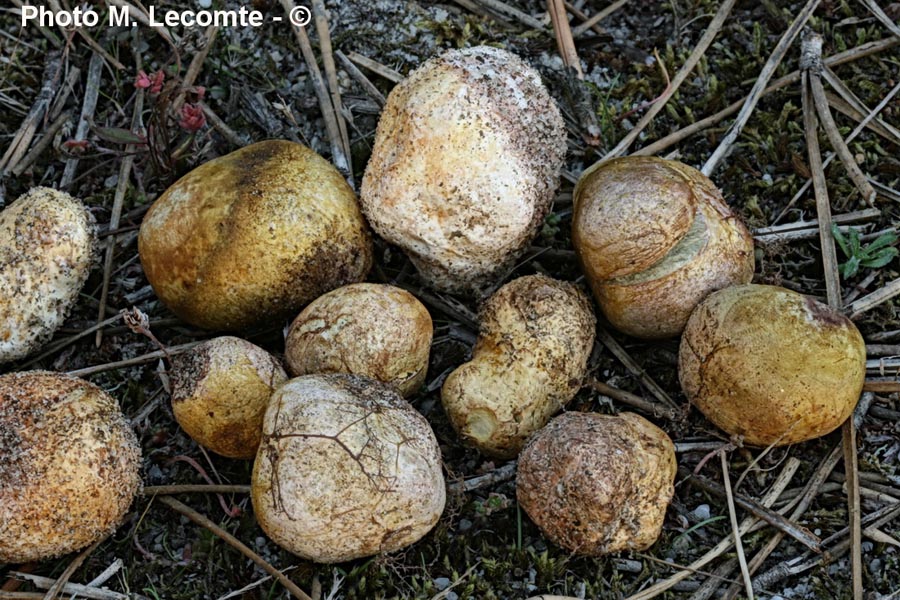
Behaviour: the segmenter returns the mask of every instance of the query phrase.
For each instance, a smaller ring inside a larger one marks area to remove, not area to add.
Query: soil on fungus
[[[16,363],[0,365],[0,373],[36,368],[78,373],[117,397],[143,448],[143,485],[249,483],[252,463],[206,454],[175,423],[169,403],[168,352],[220,334],[185,325],[155,298],[137,260],[137,230],[149,206],[171,183],[194,167],[252,142],[282,138],[303,143],[332,161],[331,143],[308,69],[287,20],[255,28],[223,27],[212,40],[204,28],[174,29],[168,41],[157,28],[108,28],[103,3],[94,3],[103,24],[79,32],[22,24],[15,8],[0,11],[0,150],[4,155],[33,106],[47,104],[50,112],[33,121],[36,136],[11,171],[0,165],[0,205],[39,185],[60,188],[84,200],[100,225],[101,249],[113,248],[108,294],[103,299],[104,261],[98,261],[66,323],[39,352]],[[564,177],[540,234],[504,280],[539,272],[585,285],[570,240],[572,188],[579,174],[618,143],[665,89],[698,42],[720,5],[712,0],[629,1],[575,41],[585,78],[579,84],[563,67],[544,1],[506,0],[502,3],[540,21],[540,30],[509,13],[494,15],[483,0],[324,0],[333,48],[354,59],[358,53],[403,76],[442,50],[484,44],[507,48],[536,68],[562,111],[569,134]],[[178,498],[229,532],[315,597],[351,599],[391,598],[514,599],[545,593],[585,598],[625,598],[680,571],[669,564],[689,565],[732,533],[726,499],[679,475],[659,541],[646,551],[593,558],[574,556],[544,539],[515,502],[515,481],[504,477],[465,493],[450,491],[446,510],[433,532],[398,553],[323,567],[299,559],[268,540],[255,522],[248,494],[190,494]],[[104,585],[122,594],[153,599],[287,598],[286,590],[223,540],[148,497],[138,497],[124,523],[74,570],[70,581],[86,584],[120,559],[122,563]],[[762,450],[727,446],[730,440],[687,405],[676,378],[678,340],[646,342],[611,333],[641,370],[629,370],[599,341],[589,361],[590,378],[652,400],[648,376],[684,410],[674,421],[640,410],[676,442],[679,466],[715,483],[723,480],[720,459],[710,453],[725,447],[734,492],[759,501],[793,457],[802,461],[775,510],[798,497],[818,466],[841,444],[840,432],[801,445]],[[813,189],[798,194],[810,176],[799,79],[763,96],[738,139],[711,178],[750,230],[816,218]],[[634,151],[743,99],[804,2],[739,2],[693,72],[633,144]],[[440,407],[440,386],[446,374],[470,358],[481,296],[438,294],[425,287],[403,253],[379,240],[370,280],[405,287],[426,304],[434,320],[435,335],[426,385],[409,400],[434,428],[450,483],[504,468],[461,444]],[[839,160],[825,170],[833,215],[865,211],[863,220],[845,224],[861,233],[860,252],[897,224],[900,184],[900,97],[895,96],[848,146],[860,169],[879,185],[873,212]],[[864,521],[900,496],[900,397],[880,390],[858,426],[858,456]],[[851,555],[834,551],[822,560],[788,535],[758,569],[765,577],[757,598],[851,598]],[[778,284],[823,300],[827,294],[818,232],[813,227],[798,235],[757,236],[755,283]],[[822,0],[807,26],[823,36],[825,57],[889,39],[890,32],[860,1]],[[358,188],[373,141],[380,105],[338,60],[337,78],[345,107],[352,173],[345,173]],[[900,588],[900,519],[893,518],[863,538],[860,550],[866,598],[883,598]],[[847,539],[848,512],[843,461],[839,461],[796,523],[834,549]],[[832,67],[836,76],[870,111],[900,82],[897,45]],[[887,300],[855,317],[872,360],[885,359],[871,376],[895,379],[900,351],[900,302]],[[730,551],[669,589],[666,598],[688,598],[710,588],[744,593],[734,553]],[[660,152],[699,168],[717,148],[732,121],[733,114]],[[841,295],[859,299],[900,277],[896,259],[876,267],[871,260],[841,279]],[[75,556],[35,564],[0,565],[1,591],[39,593],[14,570],[56,579]],[[566,410],[609,414],[636,410],[584,386]],[[282,354],[284,321],[268,323],[241,336],[277,355]],[[846,138],[859,123],[859,113],[826,82],[838,131]],[[271,17],[285,12],[275,0],[214,0],[214,8],[252,7]],[[748,560],[772,539],[775,531],[767,526],[742,537]],[[773,80],[799,69],[799,37],[775,72]],[[100,91],[82,140],[77,122],[92,88]],[[132,307],[147,315],[147,327],[111,318]],[[360,67],[383,96],[394,86],[390,78]],[[571,5],[591,16],[610,2],[571,0]],[[597,146],[586,143],[585,106],[596,122]],[[186,8],[184,2],[144,0],[158,10]],[[198,75],[185,92],[180,85],[198,55]],[[900,4],[879,2],[890,19],[900,19]],[[140,137],[129,132],[140,95]],[[775,571],[796,561],[809,567],[796,574]],[[307,28],[316,56],[322,58],[315,26]],[[127,182],[119,180],[127,156],[135,157]],[[101,301],[105,303],[102,336],[95,331]],[[832,150],[823,128],[818,128],[823,154]],[[26,154],[46,135],[46,144],[32,158]]]

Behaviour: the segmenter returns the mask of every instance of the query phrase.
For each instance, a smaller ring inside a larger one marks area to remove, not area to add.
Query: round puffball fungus
[[[333,563],[398,550],[420,540],[437,522],[445,506],[446,491],[441,469],[441,457],[437,441],[427,421],[393,389],[368,377],[337,374],[303,376],[289,381],[275,391],[265,415],[262,442],[253,468],[251,497],[258,522],[268,536],[285,549],[305,559],[323,563]]]
[[[518,460],[516,495],[521,507],[549,540],[571,552],[586,555],[598,555],[627,550],[639,551],[649,548],[659,536],[668,504],[674,492],[674,481],[677,469],[674,445],[664,432],[644,418],[632,413],[622,413],[617,416],[568,412],[556,418],[529,439]]]
[[[361,187],[361,205],[376,233],[405,251],[425,281],[437,290],[456,292],[473,290],[490,283],[510,266],[537,233],[552,204],[566,148],[566,130],[559,111],[543,85],[537,72],[516,56],[501,49],[483,46],[451,51],[427,61],[391,91],[378,124],[374,146]]]
[[[48,341],[67,316],[90,272],[96,241],[95,220],[80,201],[61,191],[38,186],[21,196],[0,213],[0,322],[0,363],[16,360],[26,356]]]
[[[595,164],[581,176],[574,192],[573,244],[598,304],[611,324],[621,331],[637,337],[655,339],[677,336],[683,329],[694,307],[711,292],[733,285],[749,283],[754,271],[753,242],[748,231],[726,204],[720,192],[708,178],[694,168],[679,162],[653,157],[626,157]]]
[[[460,366],[448,376],[442,388],[443,406],[454,428],[464,440],[488,455],[509,459],[519,452],[528,436],[542,427],[576,395],[587,370],[587,364],[594,342],[596,321],[588,299],[575,285],[540,275],[520,277],[503,286],[485,302],[480,315],[480,330],[471,361]]]
[[[21,563],[55,557],[81,549],[105,537],[120,525],[141,485],[140,473],[141,453],[134,434],[115,400],[94,384],[67,375],[42,371],[32,371],[0,375],[0,531],[0,563]]]
[[[341,287],[320,297],[307,306],[292,323],[285,342],[285,358],[289,369],[294,376],[319,373],[342,373],[364,375],[396,387],[404,397],[409,397],[420,388],[426,377],[433,331],[432,319],[426,308],[409,292],[393,286],[381,284],[360,283]]]
[[[175,357],[172,372],[172,409],[177,422],[192,439],[216,453],[230,458],[251,459],[255,457],[260,441],[263,416],[274,389],[288,378],[279,362],[266,351],[251,343],[235,337],[223,336],[203,342],[186,353]]]
[[[180,179],[155,201],[142,222],[139,238],[139,254],[146,276],[158,297],[171,311],[187,322],[206,329],[237,330],[290,317],[311,300],[332,289],[364,279],[372,263],[372,240],[353,192],[339,172],[323,158],[302,144],[273,140],[254,144],[203,164]]]
[[[839,427],[852,413],[861,393],[866,373],[865,341],[853,323],[837,311],[811,298],[783,288],[764,285],[742,285],[714,292],[698,306],[688,322],[679,349],[679,379],[686,396],[712,423],[731,435],[741,436],[746,444],[763,447],[797,443],[825,435]]]

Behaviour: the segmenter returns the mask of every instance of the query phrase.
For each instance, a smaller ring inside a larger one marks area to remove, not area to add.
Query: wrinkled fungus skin
[[[29,371],[0,376],[0,563],[22,563],[55,557],[81,549],[110,534],[120,525],[141,485],[140,473],[141,455],[136,437],[115,400],[95,385],[74,377],[45,371]]]
[[[686,396],[710,421],[730,435],[742,437],[745,444],[764,447],[797,443],[825,435],[836,429],[851,415],[861,393],[865,377],[865,346],[862,336],[850,320],[835,310],[808,297],[786,289],[768,285],[745,285],[728,288],[712,294],[698,306],[686,326],[679,350],[679,379]]]
[[[0,363],[21,359],[40,348],[63,323],[90,273],[96,247],[96,225],[93,217],[79,200],[63,192],[39,186],[22,195],[0,213]]]
[[[406,398],[418,391],[426,377],[433,331],[432,319],[426,308],[409,292],[393,286],[381,284],[359,283],[342,287],[325,294],[308,305],[292,323],[285,342],[285,359],[291,372],[295,376],[318,373],[343,373],[365,375],[396,387]]]
[[[552,542],[574,553],[586,555],[599,555],[622,551],[639,551],[647,549],[657,540],[663,525],[666,510],[674,492],[674,480],[677,469],[674,445],[664,432],[642,417],[632,413],[622,413],[618,416],[569,412],[557,417],[529,439],[519,458],[517,473],[517,500],[522,508]]]
[[[450,421],[463,440],[489,455],[509,459],[519,452],[530,434],[542,427],[576,395],[587,370],[587,362],[594,343],[596,321],[588,299],[575,285],[540,275],[520,277],[506,284],[487,300],[481,310],[479,334],[471,361],[460,366],[448,376],[442,388],[442,402]]]
[[[573,243],[585,274],[600,307],[611,324],[621,331],[640,338],[657,339],[677,336],[683,329],[694,307],[711,292],[732,285],[749,283],[754,273],[753,240],[746,228],[732,212],[714,184],[697,170],[680,162],[651,157],[625,157],[595,164],[582,175],[574,191]]]
[[[446,493],[437,441],[426,419],[393,389],[368,377],[338,374],[302,376],[284,383],[273,395],[263,423],[263,439],[253,468],[251,497],[258,522],[267,535],[280,546],[302,558],[322,563],[335,563],[397,550],[418,541],[436,524],[444,508]]]
[[[543,85],[537,72],[512,53],[492,47],[477,47],[447,52],[424,63],[391,91],[378,124],[374,146],[361,187],[361,205],[375,232],[405,251],[425,281],[437,290],[454,292],[473,291],[490,283],[509,268],[537,233],[552,204],[566,148],[566,131],[560,112]]]
[[[279,362],[263,349],[240,338],[224,336],[209,340],[174,358],[171,372],[172,384],[172,409],[177,422],[195,441],[218,454],[231,458],[250,459],[255,457],[260,441],[263,416],[274,389],[288,378]]]
[[[233,331],[288,318],[307,303],[333,288],[364,279],[372,263],[372,240],[351,188],[332,165],[304,145],[276,140],[257,143],[205,163],[181,178],[156,200],[142,222],[139,238],[139,253],[146,276],[160,300],[180,318],[201,328]]]

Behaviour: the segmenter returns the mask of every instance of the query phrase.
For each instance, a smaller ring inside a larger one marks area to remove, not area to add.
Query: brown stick
[[[352,182],[353,172],[351,149],[346,122],[343,115],[343,105],[338,82],[337,73],[326,11],[323,0],[312,0],[312,6],[315,17],[316,29],[318,35],[320,52],[322,56],[326,79],[330,92],[332,106],[339,129],[342,145],[348,164],[348,171]]]
[[[601,21],[627,4],[629,0],[617,0],[589,18],[583,23],[573,29],[571,34],[575,37],[578,37],[584,34],[587,30],[596,26]]]
[[[601,394],[608,396],[613,399],[643,411],[656,417],[661,417],[671,421],[675,421],[680,420],[681,416],[678,412],[667,407],[657,402],[652,401],[623,390],[613,387],[592,377],[587,383],[588,387]]]
[[[547,0],[548,9],[551,19],[559,52],[566,66],[575,70],[578,79],[583,81],[584,75],[574,41],[572,31],[569,24],[567,11],[566,11],[563,0]]]
[[[342,51],[338,50],[334,53],[342,63],[344,67],[352,78],[357,81],[370,97],[381,107],[385,106],[386,99],[379,89],[359,69]]]
[[[646,372],[609,333],[604,327],[598,325],[596,334],[598,340],[611,351],[628,370],[641,381],[660,402],[668,406],[673,410],[677,410],[678,406],[672,399]]]
[[[217,525],[205,516],[177,500],[168,496],[160,496],[158,500],[195,523],[204,527],[219,537],[224,541],[239,551],[258,565],[270,575],[278,580],[292,595],[300,600],[312,600],[309,596],[285,575],[232,535]]]

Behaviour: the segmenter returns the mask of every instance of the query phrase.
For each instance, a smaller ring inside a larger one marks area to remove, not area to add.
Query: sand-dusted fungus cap
[[[140,475],[141,453],[135,436],[115,400],[95,385],[74,377],[43,370],[0,375],[0,526],[0,562],[19,563],[54,557],[81,549],[111,533],[121,523],[141,485]]]

